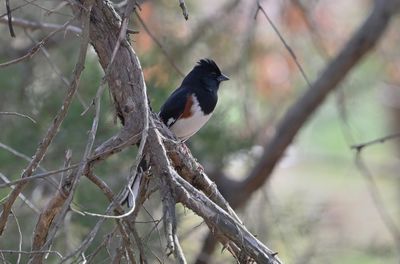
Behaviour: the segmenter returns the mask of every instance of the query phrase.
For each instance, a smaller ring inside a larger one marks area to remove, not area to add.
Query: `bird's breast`
[[[202,127],[204,126],[206,122],[210,119],[212,113],[206,114],[203,111],[196,96],[193,94],[188,100],[188,104],[186,105],[185,110],[182,115],[170,128],[180,140],[185,141],[198,131]]]

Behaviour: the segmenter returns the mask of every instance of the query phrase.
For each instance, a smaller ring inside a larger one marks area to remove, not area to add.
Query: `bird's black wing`
[[[190,89],[186,88],[182,86],[173,92],[162,106],[160,112],[160,117],[166,126],[170,127],[174,124],[183,113],[186,105],[187,100],[190,94],[191,94]]]

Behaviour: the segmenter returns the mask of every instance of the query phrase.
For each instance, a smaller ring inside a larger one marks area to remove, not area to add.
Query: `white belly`
[[[185,141],[198,131],[210,118],[212,114],[206,115],[205,115],[200,111],[198,111],[192,116],[188,118],[182,118],[175,122],[170,128],[171,130],[180,140]]]
[[[170,129],[180,140],[185,141],[198,131],[211,117],[212,113],[205,115],[202,111],[196,96],[192,95],[193,97],[193,104],[191,110],[192,116],[185,118],[181,118],[176,121],[170,128]]]

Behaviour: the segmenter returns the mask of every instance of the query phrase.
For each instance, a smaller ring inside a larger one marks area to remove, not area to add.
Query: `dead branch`
[[[13,27],[12,20],[11,10],[9,0],[4,1],[6,2],[6,8],[7,12],[8,24],[9,30],[11,37],[15,38],[16,37],[15,34]]]
[[[396,133],[389,135],[372,140],[367,142],[358,144],[351,146],[351,149],[355,149],[357,152],[361,152],[365,147],[368,147],[372,145],[378,144],[382,144],[386,142],[387,141],[397,139],[400,137],[400,133]]]
[[[66,28],[74,19],[74,18],[61,25],[63,26],[53,31],[45,37],[39,42],[35,45],[24,55],[20,57],[0,64],[0,68],[9,66],[31,58],[35,55],[42,45],[43,45],[51,38],[56,34]]]
[[[121,145],[127,146],[138,143],[144,129],[146,120],[141,118],[146,116],[148,110],[143,75],[138,58],[126,38],[122,40],[117,56],[113,57],[113,51],[119,38],[117,32],[120,32],[121,21],[111,7],[101,0],[97,0],[92,10],[91,17],[90,39],[99,57],[103,69],[110,69],[107,75],[107,79],[117,112],[117,114],[124,126],[119,133],[96,149],[94,156],[103,158],[122,149]],[[206,220],[218,223],[209,225],[222,234],[221,239],[226,245],[232,237],[234,241],[233,247],[240,248],[243,253],[259,260],[271,260],[270,263],[280,263],[275,257],[275,253],[269,250],[250,234],[243,226],[204,195],[189,184],[181,183],[176,179],[177,175],[172,168],[168,160],[164,147],[156,130],[156,126],[152,125],[149,129],[149,138],[144,151],[149,153],[154,174],[158,177],[166,177],[167,181],[173,184],[176,193],[179,186],[184,186],[182,197],[186,197],[190,200],[184,200],[187,206],[203,217],[211,217]],[[85,246],[79,248],[75,255],[80,255],[94,237],[101,224],[102,217],[85,240]],[[206,177],[204,173],[199,182],[205,185],[206,192],[215,191],[215,197],[222,197]],[[195,168],[186,168],[182,166],[184,170],[191,172],[199,170],[199,165]],[[212,215],[219,218],[214,220],[207,212],[217,212]],[[221,200],[221,207],[230,208]],[[183,152],[175,148],[171,152]],[[200,201],[196,200],[191,196],[200,197]],[[113,58],[113,67],[108,68]],[[91,160],[91,166],[98,160]],[[106,33],[108,37],[106,42],[104,38]],[[191,156],[187,151],[184,155]],[[161,160],[157,155],[163,155]],[[69,255],[62,260],[68,260]],[[149,116],[150,122],[154,118]],[[110,206],[106,212],[111,211]],[[191,176],[192,180],[197,177]]]
[[[23,202],[24,203],[37,214],[41,213],[40,212],[40,210],[27,198],[21,192],[18,196]],[[9,180],[5,175],[0,172],[0,179],[4,182],[2,185],[8,186],[8,184],[11,189],[13,189],[15,188],[11,186],[13,186]]]
[[[21,117],[26,118],[34,123],[37,123],[33,118],[27,115],[16,112],[0,112],[0,115],[8,115],[17,116]]]
[[[13,17],[11,21],[12,21],[13,25],[21,28],[33,30],[39,30],[37,29],[48,30],[56,30],[61,29],[65,31],[65,32],[69,32],[77,34],[81,34],[82,33],[82,29],[78,27],[70,25],[69,25],[65,27],[63,25],[51,23],[47,23],[36,21],[32,21],[20,18]],[[8,23],[8,19],[4,17],[0,17],[0,24],[4,24]]]
[[[81,74],[84,68],[84,64],[86,56],[87,43],[83,40],[88,39],[84,34],[78,61],[75,66],[73,77],[68,90],[61,107],[47,131],[45,136],[40,143],[35,153],[34,157],[23,172],[20,178],[25,178],[30,177],[39,165],[41,161],[46,154],[48,148],[55,136],[58,132],[60,126],[65,118],[75,93],[78,87]],[[27,182],[18,183],[10,194],[7,200],[3,205],[3,209],[0,218],[0,236],[4,230],[7,223],[8,216],[10,213],[13,204],[18,196],[25,186]],[[61,29],[54,31],[53,30],[53,34],[57,33]],[[67,26],[71,22],[69,21],[63,25]],[[84,48],[84,43],[86,45]]]
[[[235,220],[226,212],[218,206],[207,197],[178,175],[175,170],[171,167],[165,150],[157,131],[151,130],[149,134],[149,150],[153,160],[152,164],[154,169],[154,173],[160,177],[166,177],[176,196],[177,201],[182,203],[204,219],[212,231],[217,233],[220,239],[225,242],[226,240],[234,242],[236,246],[240,248],[242,253],[243,252],[259,263],[281,263],[274,252],[269,249],[256,239],[253,235],[249,233],[243,225]]]
[[[179,0],[179,5],[182,10],[182,13],[186,21],[187,19],[188,21],[189,16],[187,8],[184,0]]]
[[[34,233],[33,237],[32,246],[32,251],[43,251],[47,249],[42,248],[47,239],[50,227],[51,227],[55,218],[60,212],[60,211],[71,191],[71,184],[73,180],[72,177],[76,177],[77,173],[71,173],[62,181],[61,188],[49,202],[47,206],[39,216]],[[30,258],[30,263],[41,263],[44,256],[44,253],[40,254],[32,254]],[[71,152],[67,150],[66,157],[64,167],[69,167],[71,160]]]

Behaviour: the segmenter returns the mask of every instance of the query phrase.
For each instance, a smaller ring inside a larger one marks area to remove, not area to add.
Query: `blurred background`
[[[379,44],[329,97],[302,129],[269,179],[238,212],[249,230],[268,246],[276,251],[285,263],[330,263],[334,264],[373,263],[399,263],[399,240],[381,217],[380,211],[390,216],[398,230],[400,226],[400,187],[399,140],[394,139],[366,147],[361,154],[370,174],[363,173],[356,166],[356,152],[350,146],[400,132],[400,48],[399,19],[395,18]],[[224,175],[237,181],[248,176],[263,151],[263,146],[274,134],[276,126],[284,113],[307,88],[307,84],[289,53],[262,13],[255,18],[258,2],[241,0],[218,1],[186,1],[190,20],[184,20],[177,1],[144,1],[140,6],[139,17],[132,17],[130,28],[140,32],[131,36],[131,42],[141,61],[153,110],[158,111],[162,103],[199,59],[206,57],[214,59],[231,80],[221,84],[219,102],[212,120],[187,144],[210,176]],[[14,111],[31,116],[36,122],[16,116],[0,115],[0,174],[10,180],[18,179],[60,106],[78,54],[80,37],[74,32],[59,32],[30,59],[0,69],[0,111]],[[352,35],[369,13],[373,3],[365,0],[286,0],[260,2],[295,54],[309,80],[313,81]],[[66,149],[72,149],[73,162],[78,162],[82,156],[93,116],[92,112],[81,114],[94,97],[103,73],[92,47],[89,51],[79,89],[79,99],[75,99],[66,119],[37,172],[56,169],[62,166]],[[22,249],[30,251],[31,237],[38,215],[36,211],[44,207],[56,189],[47,179],[30,183],[23,193],[33,203],[29,207],[19,199],[14,206],[15,219],[10,219],[8,227],[0,241],[0,249],[17,249],[22,235]],[[157,224],[162,216],[162,207],[156,194],[146,202],[136,225],[143,239],[151,263],[173,263],[174,259],[165,257],[165,241],[162,226]],[[14,26],[16,38],[9,36],[4,3],[0,8],[0,63],[22,56],[36,43],[52,30]],[[64,1],[32,0],[12,0],[13,18],[61,25],[74,16]],[[178,233],[189,263],[195,263],[209,228],[194,213],[178,205],[179,223]],[[77,247],[96,222],[96,218],[69,212],[53,248],[65,255]],[[122,188],[135,156],[135,148],[112,156],[95,168],[96,172],[116,193]],[[77,210],[104,213],[108,203],[103,194],[83,177],[72,203]],[[96,146],[116,133],[121,126],[116,119],[110,96],[106,91],[103,96],[101,119],[96,141]],[[114,228],[114,222],[110,220],[104,224],[86,254],[92,253]],[[230,254],[218,248],[209,263],[235,263]],[[108,263],[110,259],[106,249],[102,249],[94,259],[94,263]],[[2,253],[0,259],[5,263],[16,263],[17,254]],[[0,188],[0,201],[4,200],[11,189]],[[124,2],[113,1],[116,10],[122,11]],[[50,255],[47,263],[57,263],[58,257]],[[114,247],[110,238],[106,244],[108,249]],[[376,192],[381,203],[376,205]]]

